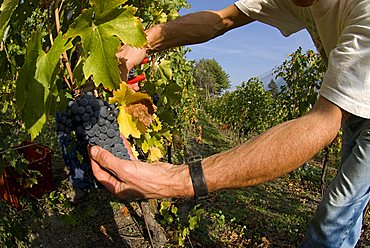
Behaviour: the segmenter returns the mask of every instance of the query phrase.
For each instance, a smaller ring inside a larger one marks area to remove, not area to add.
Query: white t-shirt
[[[307,29],[323,59],[328,65],[320,93],[324,97],[350,113],[370,120],[370,0],[320,0],[310,7],[299,7],[294,5],[292,0],[240,0],[234,4],[244,13],[254,19],[273,26],[279,29],[285,37],[302,29]]]

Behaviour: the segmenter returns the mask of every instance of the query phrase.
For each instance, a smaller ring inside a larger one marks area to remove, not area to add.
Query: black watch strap
[[[189,165],[189,171],[191,178],[194,191],[194,197],[197,199],[203,199],[208,198],[209,193],[208,189],[204,175],[201,162],[203,160],[199,159],[188,163],[190,164]]]

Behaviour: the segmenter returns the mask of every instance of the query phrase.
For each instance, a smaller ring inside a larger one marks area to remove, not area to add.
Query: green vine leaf
[[[19,110],[20,110],[27,129],[33,139],[40,133],[49,115],[51,107],[52,97],[51,91],[55,85],[56,79],[56,72],[59,68],[59,63],[61,54],[72,46],[70,43],[66,44],[66,40],[60,34],[55,40],[53,45],[47,54],[42,50],[41,41],[41,31],[36,31],[31,38],[28,45],[24,64],[20,71],[19,76],[16,82],[16,103]]]
[[[172,72],[171,65],[171,61],[167,60],[162,60],[160,64],[158,66],[159,71],[163,80],[169,80],[171,79],[173,74]]]
[[[90,0],[92,8],[85,10],[75,21],[70,27],[65,36],[68,38],[74,38],[80,35],[82,42],[82,46],[87,57],[83,69],[84,75],[86,79],[92,76],[96,85],[103,84],[104,87],[111,90],[119,88],[120,78],[118,67],[118,61],[116,56],[119,46],[123,43],[136,47],[140,47],[146,44],[146,39],[141,22],[138,18],[134,16],[135,12],[134,8],[130,6],[120,7],[127,0],[104,1]]]
[[[126,3],[128,1],[126,0],[114,0],[106,1],[94,0],[90,0],[90,3],[92,6],[98,19],[102,19],[108,15],[113,12],[119,7]]]
[[[3,39],[4,31],[14,11],[18,5],[19,1],[17,0],[6,0],[1,4],[0,11],[0,40],[2,40]]]

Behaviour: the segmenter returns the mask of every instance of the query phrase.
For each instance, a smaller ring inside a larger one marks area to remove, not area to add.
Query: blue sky
[[[266,72],[281,64],[286,58],[300,46],[305,50],[311,49],[315,50],[313,43],[308,35],[307,31],[303,30],[288,37],[284,37],[276,28],[261,23],[256,22],[231,31],[215,39],[202,44],[188,46],[193,50],[187,56],[188,59],[194,59],[198,60],[202,58],[215,59],[230,76],[231,83],[233,88],[252,77],[257,77],[266,78]],[[234,3],[232,0],[219,0],[215,1],[199,0],[187,0],[192,6],[190,10],[184,10],[180,12],[181,15],[202,10],[216,10],[224,8]]]

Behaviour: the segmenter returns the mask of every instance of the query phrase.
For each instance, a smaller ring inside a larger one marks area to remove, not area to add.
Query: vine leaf
[[[148,159],[150,162],[154,162],[159,161],[159,159],[163,157],[162,150],[161,152],[160,148],[156,147],[151,147],[150,149],[149,147],[149,152]]]
[[[171,61],[167,60],[162,60],[160,64],[158,66],[159,71],[162,79],[167,81],[171,79],[172,77]]]
[[[119,117],[118,115],[117,122],[119,123],[120,131],[126,138],[130,136],[130,135],[135,138],[139,138],[142,133],[145,133],[146,129],[146,128],[143,124],[139,122],[139,120],[128,113],[127,112],[124,107],[120,106],[119,108],[120,112]]]
[[[127,113],[138,119],[139,121],[147,127],[152,123],[154,116],[153,118],[154,109],[152,106],[150,101],[143,100],[138,103],[136,103],[126,107],[126,109]]]
[[[1,4],[0,11],[0,40],[2,40],[3,39],[4,31],[14,11],[18,5],[19,1],[17,0],[6,0]]]
[[[24,64],[20,71],[19,76],[16,82],[16,95],[15,93],[17,107],[21,113],[27,129],[33,139],[40,133],[49,115],[52,108],[51,104],[56,80],[56,72],[59,68],[60,55],[65,51],[71,47],[71,43],[66,44],[66,41],[60,34],[55,40],[53,45],[47,53],[42,50],[41,41],[42,36],[40,31],[37,30],[32,36],[28,44]]]
[[[165,153],[165,148],[164,150],[162,139],[157,137],[155,135],[148,133],[144,134],[144,139],[142,143],[142,147],[143,152],[148,154],[147,159],[150,162],[155,162],[159,161],[159,159],[163,157]]]
[[[121,132],[127,139],[130,135],[135,138],[139,138],[141,134],[145,133],[148,126],[152,123],[155,110],[154,106],[149,95],[140,92],[136,92],[129,88],[127,86],[125,82],[121,82],[119,90],[113,91],[113,97],[108,101],[111,103],[117,103],[120,105],[119,109],[120,113],[117,119]]]
[[[87,80],[91,75],[96,85],[103,84],[104,87],[110,89],[117,89],[121,81],[118,66],[118,60],[116,56],[119,46],[123,43],[136,47],[140,47],[146,44],[146,39],[141,22],[138,18],[134,16],[136,9],[131,6],[119,7],[127,1],[125,0],[102,1],[92,0],[90,2],[92,6],[90,9],[84,10],[81,14],[70,27],[65,36],[69,38],[81,37],[82,45],[86,59],[83,69],[84,75]]]

